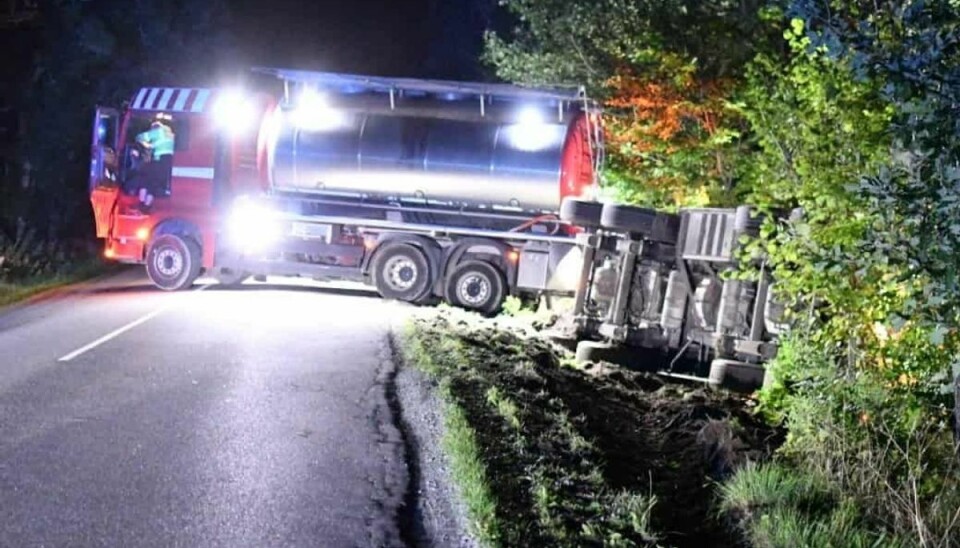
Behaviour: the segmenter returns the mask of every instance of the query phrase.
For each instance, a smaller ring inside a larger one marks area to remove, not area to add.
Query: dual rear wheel
[[[428,258],[421,249],[410,243],[389,244],[377,253],[372,266],[373,283],[382,297],[418,304],[431,304],[437,300],[432,290],[434,278]],[[443,279],[443,295],[446,301],[456,306],[488,315],[498,312],[507,294],[507,287],[505,278],[500,270],[488,262],[474,260],[461,263]]]

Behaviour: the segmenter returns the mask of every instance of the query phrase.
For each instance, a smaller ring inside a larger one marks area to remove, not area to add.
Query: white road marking
[[[71,352],[58,359],[59,362],[67,362],[111,340],[136,327],[175,307],[176,303],[172,303],[161,307],[119,328],[99,338],[94,341]],[[193,291],[199,293],[213,284],[206,284]]]

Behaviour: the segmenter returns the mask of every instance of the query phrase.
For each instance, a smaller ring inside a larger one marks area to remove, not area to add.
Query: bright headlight
[[[219,129],[235,135],[243,134],[252,128],[256,120],[256,110],[252,100],[241,91],[234,88],[223,92],[218,96],[213,106],[212,113],[216,124]]]
[[[263,250],[280,237],[279,223],[275,212],[268,208],[251,200],[241,199],[236,202],[229,215],[227,223],[228,237],[235,248],[248,252],[258,252]]]

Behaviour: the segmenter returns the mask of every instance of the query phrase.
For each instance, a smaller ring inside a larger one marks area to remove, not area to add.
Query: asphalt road
[[[139,271],[131,271],[64,296],[0,312],[0,546],[402,546],[401,511],[407,476],[402,444],[387,397],[393,373],[387,336],[390,324],[405,308],[360,291],[255,284],[232,290],[198,284],[192,291],[172,294],[153,290]]]

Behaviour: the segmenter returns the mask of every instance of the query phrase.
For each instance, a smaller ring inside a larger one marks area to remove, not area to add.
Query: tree
[[[510,35],[488,33],[485,57],[502,79],[531,84],[584,83],[591,94],[603,100],[608,112],[609,166],[606,183],[621,200],[670,208],[685,204],[728,203],[735,199],[734,187],[740,178],[739,154],[742,125],[738,115],[726,107],[745,66],[756,50],[773,47],[768,18],[762,17],[759,1],[617,0],[595,0],[584,2],[509,0],[503,3],[518,18],[518,25]]]
[[[96,104],[117,104],[130,97],[136,88],[149,84],[181,85],[208,82],[216,72],[218,58],[229,50],[225,2],[193,0],[139,0],[128,2],[105,0],[56,0],[44,4],[39,13],[38,37],[39,47],[34,53],[34,62],[19,100],[26,122],[26,137],[21,146],[21,155],[32,167],[30,186],[16,191],[17,212],[30,224],[40,228],[45,238],[61,237],[81,230],[86,234],[89,216],[85,193],[89,145],[88,141],[93,109]]]
[[[775,380],[762,399],[765,405],[782,409],[791,433],[782,454],[800,474],[823,479],[837,494],[836,520],[850,515],[877,541],[933,546],[956,537],[960,494],[949,431],[950,370],[960,365],[957,235],[952,227],[960,227],[957,130],[953,108],[958,102],[956,51],[960,13],[948,2],[831,2],[799,0],[788,6],[793,18],[785,34],[793,50],[787,65],[761,57],[751,66],[741,108],[759,149],[749,175],[754,180],[752,198],[767,209],[801,206],[804,212],[787,222],[766,221],[762,251],[777,280],[777,294],[793,310],[793,328],[773,366]],[[821,514],[804,516],[808,529],[830,526]]]

